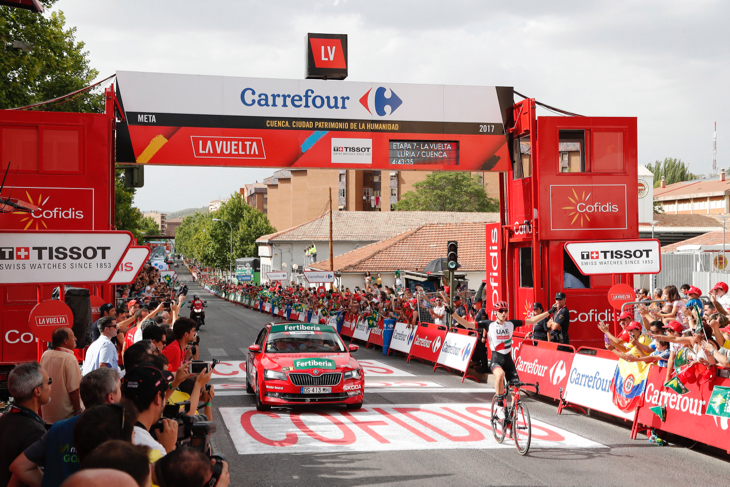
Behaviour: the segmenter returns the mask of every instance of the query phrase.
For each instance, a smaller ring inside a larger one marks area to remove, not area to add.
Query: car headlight
[[[349,371],[344,374],[344,379],[354,379],[358,380],[361,379],[362,375],[362,369],[355,369],[350,371]]]
[[[264,370],[264,376],[265,380],[282,380],[286,381],[287,379],[286,375],[282,372],[270,370]]]

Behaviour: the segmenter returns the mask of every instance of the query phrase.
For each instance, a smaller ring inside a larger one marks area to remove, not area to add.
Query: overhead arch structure
[[[126,121],[117,126],[117,162],[161,165],[394,170],[508,171],[510,159],[504,121],[513,104],[513,89],[509,87],[458,86],[202,76],[121,71],[117,73],[117,96]]]

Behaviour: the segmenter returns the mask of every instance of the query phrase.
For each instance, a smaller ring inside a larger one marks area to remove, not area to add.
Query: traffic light
[[[458,241],[448,241],[447,246],[447,266],[449,270],[453,271],[460,267],[458,263]]]
[[[140,165],[140,166],[125,167],[125,179],[124,184],[126,188],[140,188],[144,186],[144,167]]]

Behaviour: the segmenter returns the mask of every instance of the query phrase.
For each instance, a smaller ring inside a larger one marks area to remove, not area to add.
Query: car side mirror
[[[259,353],[261,349],[260,346],[261,345],[255,344],[249,346],[249,351],[255,353]]]
[[[357,352],[359,350],[359,346],[358,345],[350,344],[349,347],[348,346],[350,352]]]

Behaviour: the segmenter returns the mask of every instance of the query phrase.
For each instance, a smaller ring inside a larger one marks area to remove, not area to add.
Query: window
[[[44,128],[42,132],[42,168],[44,172],[77,172],[81,171],[80,145],[80,134],[78,130]]]
[[[574,173],[585,172],[585,134],[583,130],[559,130],[559,172],[564,173]]]
[[[513,150],[514,154],[513,169],[513,179],[520,179],[531,176],[531,142],[529,136],[525,136],[515,140],[515,144]]]
[[[532,247],[520,247],[519,250],[520,285],[521,288],[533,288],[532,256]]]
[[[346,191],[345,189],[341,189],[340,191],[339,189],[339,197],[343,198],[346,197]]]
[[[592,172],[597,173],[613,173],[624,172],[623,147],[623,132],[613,132],[593,131],[592,136],[593,141],[592,164]]]
[[[391,196],[397,197],[398,194],[397,189],[398,188],[391,188]]]
[[[11,173],[16,170],[23,171],[38,172],[39,168],[38,147],[38,129],[35,127],[4,127],[0,132],[0,156],[3,163],[3,169],[8,162],[12,162]]]
[[[564,273],[564,289],[571,289],[590,288],[590,277],[582,275],[581,273],[572,259],[564,249],[563,255]]]

